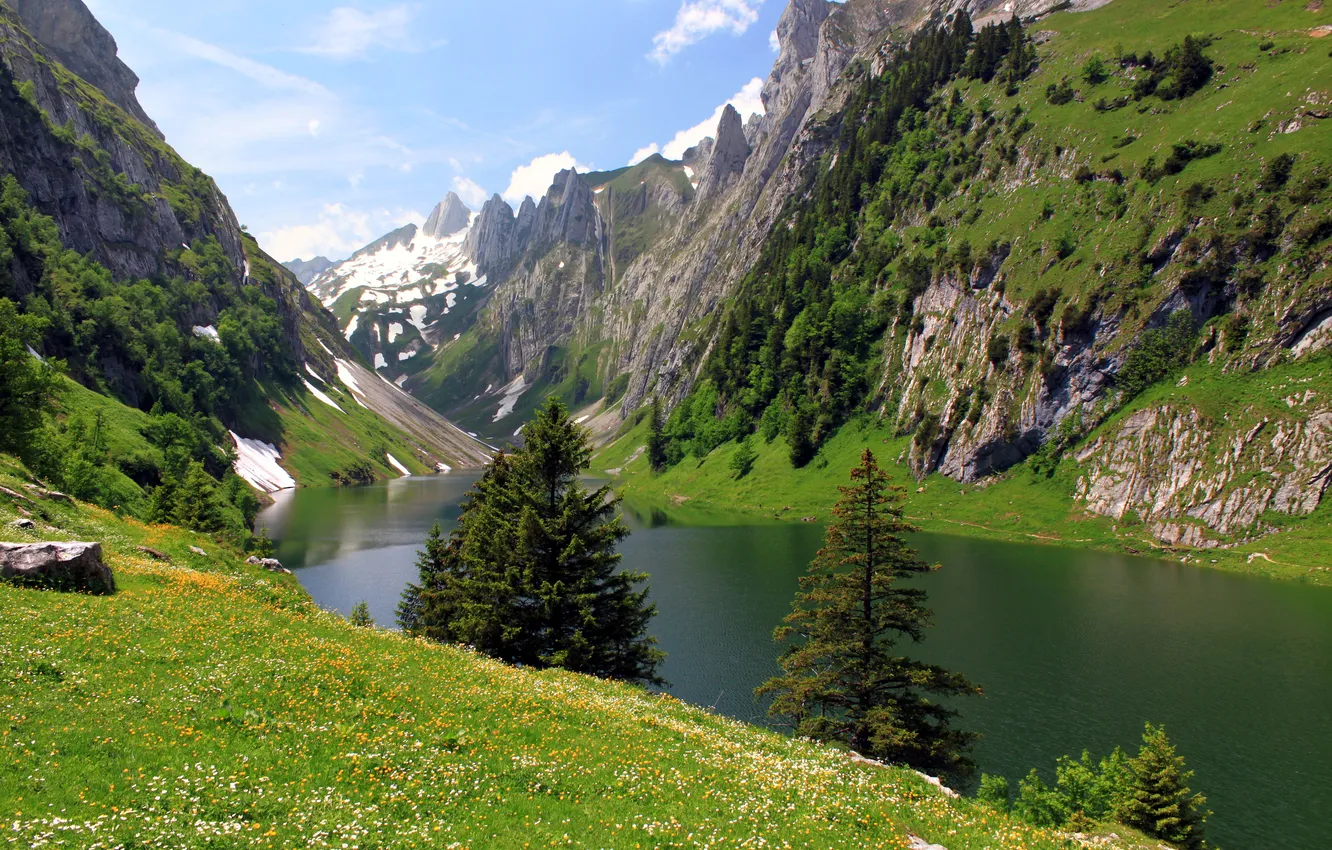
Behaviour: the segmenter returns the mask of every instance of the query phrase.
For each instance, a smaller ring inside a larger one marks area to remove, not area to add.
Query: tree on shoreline
[[[976,736],[950,727],[956,713],[927,697],[977,695],[981,690],[959,674],[900,655],[897,644],[904,639],[920,643],[930,622],[925,590],[903,586],[901,581],[934,569],[905,544],[904,535],[915,530],[903,518],[903,490],[892,485],[867,448],[834,509],[824,548],[815,556],[784,625],[774,631],[774,640],[793,641],[779,660],[784,672],[757,688],[756,695],[773,697],[768,714],[787,719],[799,735],[844,744],[863,755],[953,777],[966,776],[975,768],[966,754]]]
[[[419,562],[420,581],[406,590],[398,619],[405,630],[439,641],[467,644],[495,658],[534,667],[559,667],[577,672],[647,684],[663,684],[656,670],[664,655],[645,631],[656,610],[647,600],[648,591],[636,589],[648,576],[619,570],[617,547],[630,532],[617,513],[619,500],[607,485],[589,493],[578,478],[590,466],[591,450],[586,431],[573,422],[562,402],[552,397],[523,430],[524,448],[511,455],[498,452],[464,503],[458,525],[447,543],[435,532]]]

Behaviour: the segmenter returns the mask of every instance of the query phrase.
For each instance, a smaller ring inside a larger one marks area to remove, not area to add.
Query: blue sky
[[[243,222],[281,261],[321,253],[337,259],[402,223],[420,220],[452,188],[473,207],[495,191],[514,199],[543,192],[556,171],[571,164],[600,169],[620,167],[656,147],[671,156],[713,129],[722,105],[733,101],[744,115],[760,109],[757,80],[766,76],[775,56],[771,36],[786,0],[211,0],[85,0],[120,45],[121,57],[142,77],[139,98],[181,155],[216,178]]]

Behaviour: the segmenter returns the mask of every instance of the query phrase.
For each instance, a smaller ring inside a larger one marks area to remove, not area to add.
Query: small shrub
[[[369,628],[375,626],[375,621],[370,614],[367,601],[362,600],[353,607],[348,617],[348,621],[354,626],[364,628]]]
[[[1273,192],[1284,187],[1289,179],[1297,157],[1290,153],[1283,153],[1272,159],[1266,165],[1263,176],[1259,184],[1260,191]]]

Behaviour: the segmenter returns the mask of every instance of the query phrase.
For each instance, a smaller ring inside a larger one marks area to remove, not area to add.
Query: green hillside
[[[725,719],[661,695],[566,673],[512,669],[463,650],[413,641],[385,631],[360,629],[313,605],[294,580],[241,564],[238,553],[215,541],[163,526],[148,526],[90,507],[0,492],[0,536],[10,540],[38,539],[8,525],[21,509],[34,515],[41,538],[102,540],[121,590],[111,598],[0,588],[0,704],[5,705],[0,747],[0,798],[7,840],[27,846],[314,847],[475,847],[866,846],[907,848],[910,834],[960,850],[1056,850],[1066,842],[966,800],[951,801],[909,771],[854,764],[845,754]],[[26,471],[0,456],[0,486],[25,494]],[[147,546],[172,559],[166,564],[139,549]]]
[[[889,441],[906,477],[940,474],[974,483],[947,486],[974,491],[1028,457],[998,488],[1014,490],[1034,473],[1047,480],[1031,492],[1055,494],[1061,515],[1078,516],[1094,500],[1102,514],[1128,500],[1111,524],[1145,546],[1187,550],[1181,556],[1228,562],[1269,550],[1275,559],[1298,528],[1316,526],[1326,476],[1310,471],[1301,507],[1275,507],[1271,497],[1320,458],[1319,437],[1262,461],[1259,433],[1317,434],[1327,418],[1327,358],[1312,335],[1332,302],[1332,89],[1327,87],[1329,13],[1321,5],[1118,1],[1090,13],[1056,13],[1020,29],[1011,24],[974,33],[962,21],[923,31],[877,75],[864,66],[850,70],[850,99],[842,113],[823,116],[823,132],[836,140],[806,177],[808,195],[791,200],[738,293],[714,319],[715,340],[689,395],[675,406],[666,428],[671,473],[645,491],[699,499],[694,468],[748,433],[762,439],[782,481],[802,482],[804,465],[838,465],[846,423],[868,419]],[[1137,469],[1123,457],[1134,438],[1144,443]],[[1291,564],[1316,565],[1312,551],[1294,546]],[[1295,379],[1309,384],[1312,395],[1276,393]],[[1154,494],[1180,492],[1153,516]],[[1166,447],[1149,464],[1147,442]],[[1245,543],[1227,555],[1211,548]]]

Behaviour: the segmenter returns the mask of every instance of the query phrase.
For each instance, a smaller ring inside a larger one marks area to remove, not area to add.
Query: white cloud
[[[368,13],[352,7],[339,7],[332,10],[325,21],[317,29],[314,43],[301,49],[302,52],[341,60],[362,58],[373,48],[415,52],[421,49],[420,41],[412,37],[411,26],[418,9],[413,5],[403,4]]]
[[[679,160],[687,149],[695,145],[705,137],[714,136],[726,105],[731,104],[746,122],[750,114],[766,114],[761,98],[762,79],[755,77],[738,92],[715,109],[711,116],[698,124],[677,133],[671,140],[661,147],[661,152],[668,159]]]
[[[652,143],[645,147],[638,149],[629,160],[628,165],[631,166],[638,164],[649,157],[660,152],[660,147],[656,143]]]
[[[591,166],[579,163],[568,151],[553,153],[537,157],[528,164],[519,167],[513,171],[509,185],[502,195],[504,199],[514,204],[520,203],[525,196],[539,198],[545,195],[557,173],[570,168],[576,168],[580,173],[592,170]]]
[[[759,19],[757,8],[763,0],[685,0],[678,11],[674,25],[670,28],[654,35],[652,51],[647,55],[656,63],[665,64],[677,53],[719,31],[727,30],[736,35],[742,34]]]
[[[405,224],[422,221],[423,217],[415,211],[381,209],[370,211],[352,209],[339,203],[324,206],[315,223],[285,227],[260,234],[259,241],[267,252],[283,261],[288,261],[294,258],[308,259],[320,255],[335,259],[344,258],[373,240]]]
[[[181,34],[149,27],[148,30],[173,45],[182,53],[232,70],[268,89],[298,92],[319,97],[333,98],[332,93],[322,85],[311,80],[284,72],[276,68],[238,55],[218,46]]]
[[[769,36],[769,46],[773,53],[780,53],[781,47],[780,39],[776,30],[773,30]]]
[[[483,188],[471,179],[461,176],[455,176],[453,180],[453,189],[468,207],[477,211],[489,197]]]

